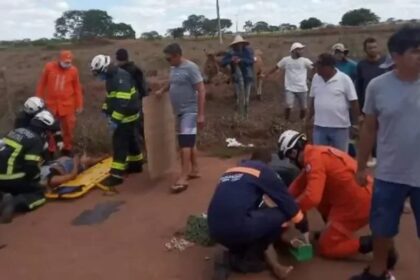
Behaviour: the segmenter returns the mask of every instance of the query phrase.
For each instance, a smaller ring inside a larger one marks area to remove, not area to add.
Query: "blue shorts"
[[[410,198],[413,211],[416,221],[418,237],[420,238],[420,188],[402,184],[387,182],[377,179],[375,179],[371,211],[370,224],[372,232],[375,237],[392,238],[398,235],[400,219],[403,212],[404,204],[407,198]]]

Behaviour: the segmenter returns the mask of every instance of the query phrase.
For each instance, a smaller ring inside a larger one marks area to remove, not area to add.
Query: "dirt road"
[[[151,182],[145,174],[129,178],[118,196],[106,197],[96,191],[77,201],[52,203],[32,213],[16,218],[12,224],[0,226],[0,245],[6,245],[0,252],[0,279],[9,280],[143,280],[211,280],[212,262],[205,257],[212,257],[216,248],[209,249],[193,247],[183,252],[167,252],[164,245],[171,237],[173,233],[182,228],[188,215],[205,211],[219,175],[228,167],[234,164],[234,160],[222,160],[211,158],[201,158],[202,172],[206,177],[193,182],[187,192],[176,196],[168,194],[169,179],[158,182]],[[317,259],[310,263],[297,265],[289,280],[318,280],[322,279],[345,280],[355,272],[359,272],[365,266],[365,262],[334,262]],[[412,216],[404,216],[398,244],[402,257],[396,273],[398,280],[419,280],[420,252]],[[102,224],[87,226],[72,226],[72,221],[84,211],[91,209],[97,204],[109,201],[126,202]],[[234,275],[231,280],[256,280],[271,279],[271,275],[267,274],[246,276]],[[316,220],[316,227],[320,225]]]

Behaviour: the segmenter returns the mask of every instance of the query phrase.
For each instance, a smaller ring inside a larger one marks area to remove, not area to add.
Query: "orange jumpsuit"
[[[53,61],[46,64],[37,88],[37,96],[43,99],[46,103],[47,108],[51,111],[60,122],[62,130],[64,146],[64,150],[72,151],[74,130],[76,125],[76,110],[82,109],[83,105],[82,89],[80,84],[78,70],[73,66],[67,69],[62,68],[57,61]],[[55,151],[55,146],[51,147],[50,151]]]
[[[307,145],[304,151],[304,169],[292,184],[290,188],[290,192],[296,199],[302,211],[306,212],[313,208],[317,208],[324,219],[327,223],[327,227],[320,236],[319,245],[319,252],[322,256],[332,258],[342,258],[354,255],[359,252],[360,242],[354,233],[368,224],[371,202],[373,181],[371,177],[368,178],[369,183],[367,187],[362,187],[355,181],[355,175],[357,168],[357,164],[355,160],[345,153],[336,149],[331,147]]]

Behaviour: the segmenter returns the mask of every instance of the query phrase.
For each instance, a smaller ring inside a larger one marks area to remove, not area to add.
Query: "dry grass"
[[[85,100],[85,111],[79,118],[76,138],[79,148],[97,151],[103,151],[109,148],[110,137],[100,110],[101,104],[104,99],[104,88],[102,83],[93,80],[89,72],[90,59],[95,55],[100,53],[113,55],[117,48],[124,47],[128,49],[135,61],[154,77],[150,77],[154,89],[168,77],[168,66],[162,54],[162,50],[171,40],[154,41],[128,40],[115,42],[109,41],[97,41],[82,45],[65,46],[72,49],[75,55],[75,64],[79,69],[84,90]],[[237,119],[233,110],[233,93],[230,86],[222,83],[212,88],[212,94],[207,106],[207,127],[200,135],[199,144],[206,149],[210,149],[224,144],[224,139],[228,137],[234,137],[243,142],[251,142],[257,145],[270,145],[277,136],[280,131],[286,127],[281,117],[282,110],[280,88],[277,77],[264,85],[264,102],[258,102],[252,98],[250,115],[248,121],[242,121]],[[48,50],[44,48],[36,47],[32,48],[1,50],[0,55],[1,65],[6,68],[7,86],[7,93],[2,86],[2,82],[0,78],[0,131],[3,136],[11,127],[10,109],[15,112],[25,99],[34,94],[37,81],[46,62],[54,58],[57,54],[57,50]],[[369,36],[375,36],[379,41],[379,45],[383,47],[393,28],[386,29],[340,29],[315,31],[307,33],[256,37],[249,38],[253,48],[262,50],[266,68],[271,68],[282,57],[287,55],[291,43],[299,41],[307,45],[306,56],[314,60],[319,53],[327,51],[334,43],[343,42],[348,45],[355,57],[362,56],[362,41]],[[196,62],[202,67],[205,60],[204,49],[214,51],[224,50],[231,41],[229,37],[223,46],[219,45],[216,39],[190,40],[180,41],[186,56]]]

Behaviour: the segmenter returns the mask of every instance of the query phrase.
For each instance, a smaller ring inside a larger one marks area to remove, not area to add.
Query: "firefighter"
[[[39,82],[36,95],[44,100],[48,109],[56,118],[60,123],[64,140],[64,146],[62,152],[63,155],[71,155],[73,147],[73,140],[74,130],[76,126],[76,114],[83,112],[83,100],[82,91],[77,68],[72,65],[73,56],[70,51],[61,51],[58,61],[53,61],[46,64]],[[56,147],[54,139],[50,138],[49,152],[55,152]]]
[[[290,192],[304,213],[316,207],[327,225],[326,229],[319,234],[318,247],[320,255],[329,258],[344,258],[353,256],[359,253],[367,254],[373,251],[373,240],[371,235],[356,238],[355,233],[362,228],[368,226],[372,195],[372,178],[369,176],[369,184],[365,187],[360,186],[356,181],[355,175],[357,167],[357,162],[346,153],[332,147],[307,144],[306,136],[296,131],[288,130],[281,135],[278,141],[279,157],[288,159],[301,169],[301,173],[294,181],[290,187]],[[389,268],[392,269],[396,261],[396,254],[394,250],[389,261]]]
[[[306,219],[281,179],[267,164],[271,159],[271,153],[262,150],[254,152],[250,160],[244,161],[236,167],[227,170],[221,178],[211,201],[208,211],[208,222],[210,235],[216,241],[229,249],[228,258],[231,267],[234,271],[243,273],[254,272],[259,272],[266,269],[266,260],[276,276],[281,279],[289,273],[291,268],[280,265],[277,260],[277,256],[269,252],[274,250],[272,244],[280,238],[284,225],[290,221],[306,236],[308,231],[308,225]],[[261,207],[265,195],[276,204],[273,208]],[[217,279],[224,279],[222,276]]]
[[[17,115],[15,121],[14,128],[20,128],[29,126],[32,119],[36,114],[44,110],[45,110],[45,103],[41,98],[37,97],[29,97],[25,102],[23,108]],[[61,151],[64,147],[64,145],[60,125],[57,119],[55,123],[51,130],[51,134],[52,132],[57,148]],[[54,154],[55,153],[51,152],[45,156],[49,159],[53,158]]]
[[[91,62],[91,70],[94,76],[105,81],[107,93],[102,109],[106,116],[109,127],[112,133],[113,151],[113,160],[109,176],[101,182],[101,185],[112,188],[122,183],[124,172],[133,173],[140,173],[143,169],[143,155],[140,148],[140,138],[139,127],[140,111],[138,94],[133,81],[129,73],[115,65],[111,64],[111,57],[103,55],[96,55]]]
[[[3,139],[4,145],[0,150],[0,191],[3,197],[0,209],[2,222],[10,222],[15,211],[20,212],[30,211],[42,205],[46,202],[43,190],[39,183],[40,171],[39,167],[41,163],[43,150],[46,144],[46,133],[53,127],[55,120],[52,114],[45,110],[37,114],[30,122],[29,126],[15,129],[8,133]],[[11,199],[4,199],[10,197],[10,193],[13,197],[12,201]]]

